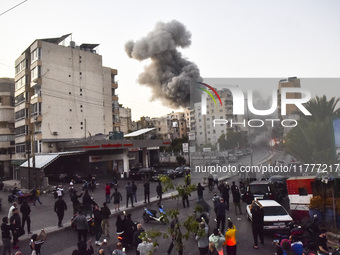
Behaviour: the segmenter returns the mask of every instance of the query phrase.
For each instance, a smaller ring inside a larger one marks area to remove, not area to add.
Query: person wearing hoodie
[[[208,254],[209,243],[208,234],[208,227],[207,225],[203,220],[200,224],[200,231],[204,234],[202,235],[196,235],[195,238],[198,244],[198,248],[199,248],[200,255],[204,255]]]
[[[236,245],[236,227],[235,227],[230,219],[228,219],[228,228],[225,234],[225,241],[223,245],[227,246],[226,247],[226,249],[227,255],[236,255],[237,246]]]
[[[209,238],[209,242],[214,242],[217,250],[220,255],[223,255],[223,243],[225,242],[225,238],[221,233],[219,230],[220,229],[215,228],[213,232],[213,234],[211,234]]]

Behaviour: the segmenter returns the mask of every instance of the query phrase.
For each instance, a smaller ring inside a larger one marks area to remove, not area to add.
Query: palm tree
[[[332,131],[331,122],[332,118],[340,116],[340,109],[335,107],[340,99],[333,97],[328,101],[325,95],[321,97],[317,96],[309,101],[305,106],[306,108],[312,115],[308,116],[302,115],[297,126],[292,129],[287,135],[286,140],[286,150],[292,155],[304,163],[312,163],[321,164],[325,163],[329,164],[335,161],[334,157],[332,137]]]

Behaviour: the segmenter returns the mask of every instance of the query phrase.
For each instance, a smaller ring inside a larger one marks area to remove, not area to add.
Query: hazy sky
[[[151,92],[147,87],[138,85],[136,81],[138,76],[149,62],[148,60],[140,62],[129,58],[124,51],[124,44],[129,40],[138,40],[152,30],[158,21],[168,22],[174,19],[184,24],[192,34],[192,44],[188,48],[179,49],[187,59],[197,64],[202,77],[276,77],[285,78],[289,76],[306,77],[340,77],[340,1],[335,0],[313,1],[315,0],[287,1],[260,0],[240,1],[203,1],[199,0],[147,1],[118,1],[60,0],[56,1],[44,0],[29,0],[16,8],[0,16],[1,45],[0,54],[0,77],[14,77],[14,60],[36,39],[57,37],[69,33],[73,33],[72,38],[78,45],[85,43],[99,43],[98,53],[103,56],[103,66],[119,69],[117,78],[119,85],[118,93],[120,103],[131,108],[134,121],[141,116],[157,117],[172,112],[158,101],[150,102]],[[1,0],[0,14],[23,1],[22,0]]]

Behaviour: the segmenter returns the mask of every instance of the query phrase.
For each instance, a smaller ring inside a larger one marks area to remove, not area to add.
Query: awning
[[[63,152],[57,153],[43,154],[39,154],[35,156],[35,168],[42,169],[43,169],[49,165],[57,159],[62,156],[65,156],[83,153],[85,152],[80,151],[76,151],[74,152]],[[28,167],[28,160],[19,166],[22,167],[28,168]],[[30,168],[34,167],[33,166],[33,157],[29,158]]]
[[[124,135],[124,137],[135,137],[146,133],[151,131],[152,130],[156,129],[154,128],[143,128],[145,129],[141,129],[128,134]]]

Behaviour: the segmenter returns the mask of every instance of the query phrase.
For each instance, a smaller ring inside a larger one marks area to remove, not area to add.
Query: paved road
[[[45,250],[49,250],[49,254],[72,254],[67,252],[75,246],[76,240],[76,235],[70,231],[68,227],[70,224],[70,220],[72,217],[72,205],[70,200],[66,193],[65,200],[69,208],[65,214],[64,221],[64,228],[57,228],[57,217],[53,210],[55,200],[51,194],[43,194],[41,198],[44,205],[38,205],[34,207],[30,204],[32,210],[31,217],[32,222],[31,225],[32,232],[39,233],[40,229],[44,228],[49,236],[49,241],[44,246]],[[102,180],[98,180],[97,190],[92,195],[97,203],[101,205],[105,200],[104,189],[107,179]],[[143,202],[143,189],[141,181],[136,181],[138,188],[138,203],[134,210],[135,212],[137,209],[137,215],[142,215],[142,210],[144,206]],[[256,164],[269,159],[272,155],[267,151],[254,152],[253,162]],[[1,192],[0,196],[3,200],[3,208],[0,214],[2,218],[8,214],[8,210],[11,204],[7,202],[8,192]],[[123,201],[121,210],[125,210],[125,186],[128,180],[120,180],[119,189],[123,196]],[[19,246],[27,248],[28,242],[30,235],[25,235],[20,238]],[[156,201],[157,200],[155,191],[156,183],[152,182],[151,185],[151,202]],[[202,181],[202,176],[192,173],[193,183],[197,183]],[[244,165],[251,159],[246,157],[241,161]],[[169,208],[173,208],[177,203],[169,201]],[[219,178],[226,178],[231,175],[219,174]],[[113,215],[111,219],[111,225],[114,226],[115,216]],[[62,248],[62,250],[67,249],[66,253],[55,252]],[[76,189],[80,191],[81,189],[81,184],[76,184]],[[174,180],[175,183],[183,181],[183,178]],[[111,203],[109,206],[114,214],[113,206]],[[192,213],[191,209],[186,209],[187,213]],[[181,216],[185,217],[186,214],[181,211]],[[191,200],[195,200],[196,196],[192,196]],[[249,231],[248,227],[247,227],[245,232],[248,233]],[[59,245],[60,241],[62,241],[62,247]],[[141,217],[136,219],[142,221]],[[205,194],[210,197],[211,194]],[[163,248],[160,247],[160,253]],[[253,254],[251,253],[243,253],[246,254]],[[117,240],[115,237],[113,240]],[[1,240],[0,245],[2,245]]]

